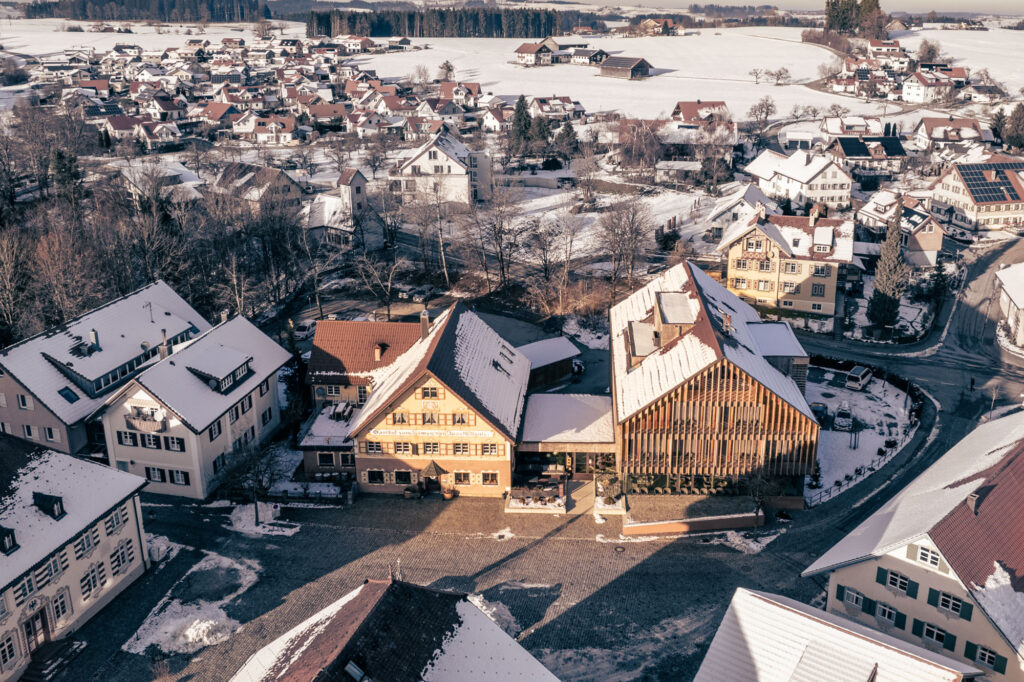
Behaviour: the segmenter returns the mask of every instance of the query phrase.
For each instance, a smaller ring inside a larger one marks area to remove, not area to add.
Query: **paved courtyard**
[[[389,570],[414,583],[480,594],[501,624],[563,679],[686,679],[693,675],[737,585],[780,592],[808,601],[821,593],[817,583],[797,577],[810,556],[786,552],[791,533],[784,533],[759,555],[748,555],[705,538],[621,539],[621,518],[611,517],[599,525],[590,514],[561,516],[504,514],[499,500],[411,501],[393,497],[365,496],[350,508],[287,508],[281,518],[302,525],[293,536],[248,537],[229,528],[228,508],[172,504],[152,497],[147,505],[147,529],[188,547],[148,574],[78,632],[90,645],[64,677],[69,680],[147,680],[168,667],[174,679],[226,680],[256,649],[369,578],[384,578]],[[144,656],[120,650],[153,608],[206,553],[255,562],[261,567],[255,584],[223,608],[227,616],[243,625],[229,639],[190,655],[178,654],[154,665],[154,647]]]

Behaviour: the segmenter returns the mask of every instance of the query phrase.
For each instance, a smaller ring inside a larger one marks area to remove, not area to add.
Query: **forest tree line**
[[[25,5],[26,18],[62,18],[80,20],[114,21],[123,20],[149,20],[169,22],[249,22],[270,17],[269,12],[255,0],[58,0],[54,2],[32,2]]]
[[[471,8],[473,9],[431,9],[423,11],[400,11],[356,12],[340,10],[325,12],[311,12],[307,20],[307,36],[327,35],[331,36],[344,35],[377,36],[522,38],[539,37],[558,34],[561,24],[561,13],[552,10]]]

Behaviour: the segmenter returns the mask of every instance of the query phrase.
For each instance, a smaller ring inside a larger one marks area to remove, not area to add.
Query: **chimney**
[[[980,501],[980,497],[978,492],[974,491],[969,494],[966,499],[966,503],[968,507],[974,515],[978,515],[978,509]]]
[[[222,310],[220,314],[220,319],[221,323],[227,322],[229,317],[229,313],[228,309],[222,309]]]
[[[374,347],[374,358],[375,362],[380,362],[382,358],[383,353],[385,349],[385,344],[381,343],[377,343]]]
[[[97,330],[93,328],[89,333],[89,337],[90,345],[96,350],[100,350],[99,339]]]
[[[809,215],[809,226],[814,227],[816,222],[819,217],[819,207],[816,205],[811,208]]]
[[[755,208],[757,215],[759,221],[764,221],[766,218],[766,206],[760,201],[756,201]]]
[[[168,345],[167,338],[166,329],[161,329],[162,341],[158,348],[158,353],[160,358],[164,359],[168,357],[170,353],[169,343]]]
[[[429,314],[425,307],[420,314],[420,319],[421,339],[425,339],[428,335],[430,330],[430,325]]]
[[[731,336],[733,330],[731,322],[731,315],[723,313],[722,318],[722,333],[728,336]]]

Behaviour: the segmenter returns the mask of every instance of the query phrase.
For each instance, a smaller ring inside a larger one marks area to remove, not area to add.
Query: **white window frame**
[[[918,549],[918,556],[917,558],[919,562],[932,567],[939,567],[940,555],[936,552],[927,547],[919,546]]]
[[[462,486],[471,485],[472,478],[471,476],[471,472],[465,471],[457,471],[453,473],[453,479],[454,485],[458,486]],[[459,479],[462,476],[466,477],[464,482],[460,482]]]
[[[909,587],[909,577],[895,571],[889,571],[887,575],[886,585],[905,594]]]
[[[960,598],[945,592],[939,592],[938,605],[940,609],[959,616],[962,609],[963,602]]]
[[[0,666],[6,667],[12,662],[18,660],[19,656],[19,648],[17,643],[13,634],[0,640]]]
[[[891,624],[895,624],[897,612],[894,608],[887,604],[879,601],[876,606],[876,617]]]
[[[190,481],[185,481],[185,476],[189,476],[189,472],[178,470],[169,470],[169,482],[176,485],[190,485]]]
[[[927,622],[924,622],[921,636],[923,640],[934,642],[940,646],[944,644],[946,635],[946,631],[939,627]]]
[[[862,607],[863,603],[864,595],[858,591],[848,588],[846,588],[844,592],[844,597],[843,599],[844,603],[860,608]]]
[[[998,656],[997,652],[979,644],[977,647],[977,652],[974,661],[989,668],[993,668],[995,667]]]
[[[481,472],[481,484],[485,486],[498,486],[500,478],[499,472],[487,471],[489,472]],[[493,482],[488,482],[487,477],[492,475],[494,479]]]

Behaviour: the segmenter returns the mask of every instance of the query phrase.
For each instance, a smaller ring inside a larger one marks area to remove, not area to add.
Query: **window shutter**
[[[997,655],[993,668],[996,672],[1001,674],[1005,674],[1007,663],[1007,658]]]
[[[437,390],[437,396],[438,400],[444,400],[445,398],[445,389],[439,387]]]
[[[901,630],[904,630],[906,626],[906,615],[897,611],[894,622],[895,627]]]
[[[410,454],[415,455],[417,455],[419,451],[419,445],[415,443],[411,443],[410,446]]]
[[[907,558],[912,561],[917,561],[919,553],[918,546],[914,544],[907,544]]]
[[[421,400],[422,398],[422,389],[416,389],[414,390],[414,394],[413,396],[415,400]]]
[[[956,648],[956,642],[957,638],[952,634],[947,632],[944,637],[943,643],[943,647],[948,651],[955,652]]]
[[[915,618],[912,623],[912,634],[919,637],[923,636],[923,622]]]
[[[475,413],[470,413],[466,416],[468,417],[467,421],[467,425],[471,426],[475,426],[476,424],[476,417]]]
[[[393,414],[388,414],[386,418],[386,424],[389,425],[393,425],[394,423],[394,418]]]
[[[929,588],[927,600],[927,603],[931,606],[937,607],[939,600],[939,592],[933,588]],[[909,586],[908,591],[909,593]]]
[[[919,583],[912,581],[908,580],[907,596],[913,599],[917,598],[919,586]]]
[[[845,587],[842,585],[837,585],[836,590],[836,599],[841,602],[844,600],[845,591]]]
[[[967,641],[965,642],[964,657],[967,659],[973,661],[977,658],[977,644]]]
[[[882,567],[878,567],[876,573],[876,581],[878,584],[885,585],[887,584],[887,579],[888,571]]]
[[[364,470],[360,472],[360,481],[364,483],[368,483],[368,471]]]
[[[970,621],[972,616],[973,608],[972,604],[965,601],[961,603],[960,618],[964,620]]]
[[[864,596],[862,604],[862,608],[863,612],[869,615],[875,615],[876,609],[876,602]]]

